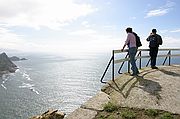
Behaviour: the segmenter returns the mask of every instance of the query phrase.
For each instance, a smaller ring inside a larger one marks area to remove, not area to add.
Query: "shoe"
[[[152,69],[157,69],[159,68],[155,66],[151,66]]]
[[[137,76],[137,74],[130,74],[130,76]]]

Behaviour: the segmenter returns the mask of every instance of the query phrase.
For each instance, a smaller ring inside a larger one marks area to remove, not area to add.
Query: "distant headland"
[[[12,61],[28,60],[25,58],[19,58],[15,56],[11,57],[8,57],[6,53],[1,53],[0,56],[0,74],[9,73],[14,73],[18,68]]]
[[[20,58],[16,56],[13,56],[8,58],[12,61],[16,61],[27,60],[26,58]]]

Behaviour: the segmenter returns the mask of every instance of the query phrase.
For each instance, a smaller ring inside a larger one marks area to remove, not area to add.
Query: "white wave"
[[[19,88],[29,88],[34,86],[34,84],[23,83],[20,87],[19,85]]]
[[[25,68],[26,70],[31,71],[33,69],[31,68]]]
[[[28,74],[24,72],[22,76],[28,80],[32,80]]]
[[[39,94],[39,92],[34,88],[34,84],[24,83],[20,86],[18,87],[21,88],[27,88],[31,90],[31,91],[37,93],[35,94]]]
[[[1,86],[5,89],[7,89],[4,85],[8,79],[8,76],[3,76],[2,79],[3,80]]]
[[[2,79],[5,80],[7,80],[10,74],[4,74],[3,76],[2,74]]]
[[[18,68],[15,72],[18,73],[16,72],[20,72],[20,70]]]
[[[40,93],[36,90],[34,89],[36,88],[31,88],[29,89],[37,94],[38,94]]]
[[[6,91],[7,89],[2,83],[1,85]]]

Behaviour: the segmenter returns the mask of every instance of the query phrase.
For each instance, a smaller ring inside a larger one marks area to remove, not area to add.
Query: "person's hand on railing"
[[[123,52],[126,45],[125,43],[123,47],[121,50]]]

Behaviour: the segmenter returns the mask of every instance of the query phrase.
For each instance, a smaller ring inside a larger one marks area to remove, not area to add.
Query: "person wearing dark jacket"
[[[149,41],[149,46],[150,50],[149,54],[151,58],[151,68],[154,69],[158,69],[158,67],[156,67],[156,62],[158,51],[159,45],[162,45],[162,39],[160,35],[155,33],[158,31],[156,29],[152,29],[152,33],[150,35],[146,40]]]

